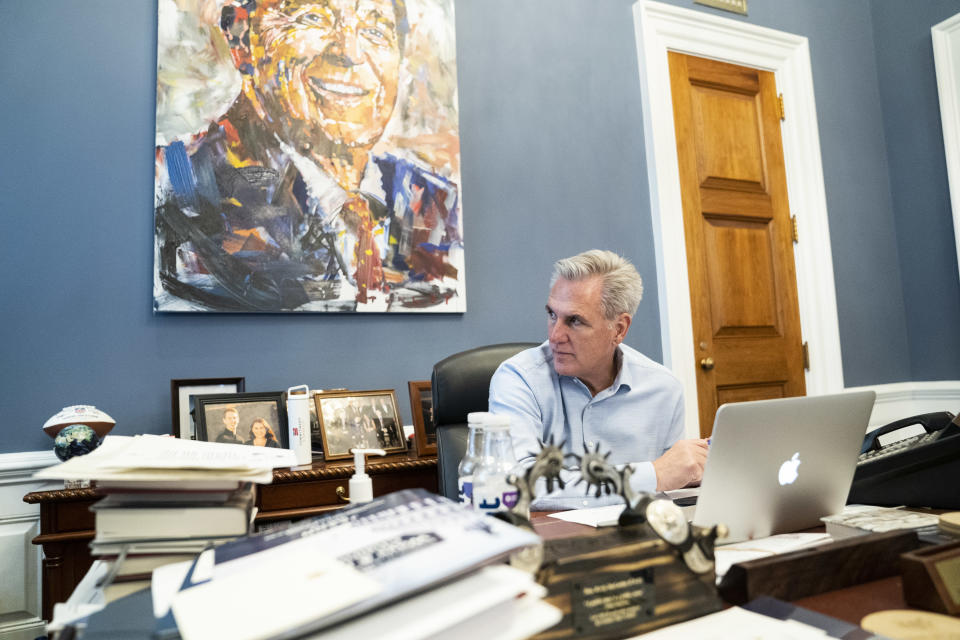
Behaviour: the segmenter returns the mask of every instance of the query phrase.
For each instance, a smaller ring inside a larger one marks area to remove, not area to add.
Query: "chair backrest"
[[[466,450],[467,438],[467,417],[468,413],[488,410],[489,384],[493,374],[502,362],[523,350],[537,346],[538,343],[506,343],[479,347],[452,355],[434,365],[431,381],[432,395],[438,454],[438,485],[440,494],[456,501],[458,492],[457,482],[458,466]]]

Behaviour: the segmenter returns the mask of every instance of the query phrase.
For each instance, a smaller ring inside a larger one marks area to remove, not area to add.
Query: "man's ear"
[[[627,313],[621,313],[614,322],[615,336],[615,342],[619,345],[624,340],[632,321],[631,316]]]
[[[226,4],[221,11],[220,28],[229,47],[236,68],[244,74],[252,74],[253,70],[251,53],[249,24],[250,18],[248,6],[253,5],[250,9],[255,9],[256,5],[248,0],[240,0],[236,2]]]

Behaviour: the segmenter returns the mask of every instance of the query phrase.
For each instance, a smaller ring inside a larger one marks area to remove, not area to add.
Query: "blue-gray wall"
[[[51,445],[39,426],[62,406],[89,402],[117,419],[116,434],[169,432],[169,379],[245,375],[248,390],[273,390],[306,382],[312,387],[394,388],[406,420],[410,420],[406,381],[428,378],[434,362],[456,351],[485,343],[541,339],[547,276],[552,259],[592,247],[614,248],[634,260],[649,286],[628,342],[659,360],[662,356],[638,77],[630,0],[493,0],[456,2],[468,307],[464,315],[153,315],[151,308],[156,2],[105,0],[0,3],[0,246],[2,389],[7,408],[0,429],[0,453],[45,449]],[[749,22],[807,36],[810,41],[838,298],[846,384],[960,378],[960,345],[955,327],[960,299],[928,27],[960,10],[960,2],[751,0]],[[670,3],[716,14],[685,0]]]
[[[895,216],[895,226],[910,356],[910,380],[957,379],[960,361],[960,280],[957,276],[957,253],[951,211],[930,33],[930,27],[956,14],[959,10],[956,2],[944,0],[912,3],[883,0],[872,5],[877,64]]]

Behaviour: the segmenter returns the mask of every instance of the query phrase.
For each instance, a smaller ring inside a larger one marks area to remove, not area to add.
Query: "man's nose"
[[[566,338],[566,333],[564,325],[560,322],[556,322],[549,327],[548,334],[548,338],[551,342],[558,343],[564,342]]]
[[[338,65],[346,67],[354,66],[360,63],[362,56],[360,39],[357,29],[357,22],[355,16],[344,14],[339,22],[335,38],[327,52],[327,55],[335,58]]]

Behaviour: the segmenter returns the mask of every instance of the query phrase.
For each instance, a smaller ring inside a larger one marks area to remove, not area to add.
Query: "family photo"
[[[212,442],[279,448],[287,448],[286,423],[281,411],[280,403],[275,400],[256,400],[247,402],[215,400],[211,401],[202,397],[197,397],[197,439]]]

